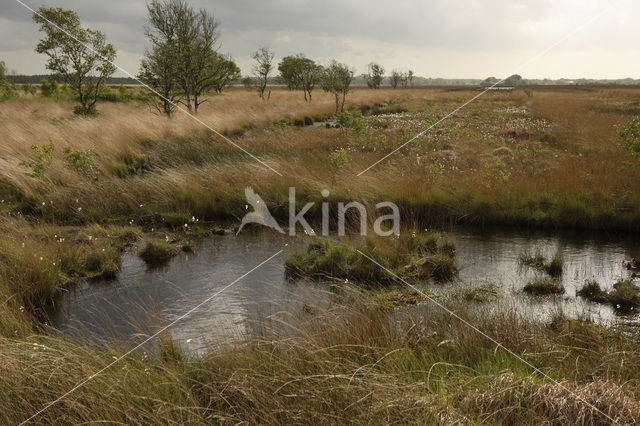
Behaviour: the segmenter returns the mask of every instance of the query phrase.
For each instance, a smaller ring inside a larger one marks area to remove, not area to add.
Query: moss
[[[527,284],[523,289],[523,291],[529,294],[534,295],[542,295],[561,294],[565,292],[564,288],[556,281],[551,279],[538,279]]]

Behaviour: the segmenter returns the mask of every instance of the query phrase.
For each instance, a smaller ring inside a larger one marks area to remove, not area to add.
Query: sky
[[[251,70],[251,53],[261,46],[267,46],[275,51],[277,60],[288,55],[302,53],[324,65],[334,58],[354,68],[357,74],[365,72],[369,62],[381,63],[389,73],[392,69],[411,70],[423,77],[466,78],[506,77],[517,72],[527,78],[640,78],[640,3],[636,0],[538,0],[534,1],[498,0],[186,0],[195,7],[208,9],[220,25],[220,52],[231,54],[246,76]],[[142,30],[146,21],[146,0],[20,0],[35,9],[42,5],[76,10],[85,26],[103,31],[119,52],[115,64],[135,75],[147,44]],[[0,0],[0,59],[18,74],[46,74],[45,57],[34,52],[40,34],[27,9],[15,0]],[[126,75],[118,70],[117,77]]]

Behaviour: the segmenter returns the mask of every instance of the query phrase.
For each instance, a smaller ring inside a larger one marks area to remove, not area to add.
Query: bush
[[[48,145],[44,145],[40,146],[34,145],[30,148],[36,153],[34,159],[21,162],[20,165],[31,169],[31,173],[27,173],[30,177],[43,178],[46,171],[53,161],[53,154],[55,150],[55,144],[51,143]]]
[[[66,164],[68,168],[82,174],[87,175],[91,174],[93,167],[93,156],[94,154],[92,150],[80,151],[73,151],[70,147],[66,147],[64,150]]]
[[[618,130],[618,134],[622,147],[629,151],[633,156],[640,157],[640,115],[631,121],[623,128]]]

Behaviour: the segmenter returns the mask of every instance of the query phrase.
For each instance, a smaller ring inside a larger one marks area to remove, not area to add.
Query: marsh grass
[[[547,381],[512,356],[446,314],[424,304],[403,315],[348,291],[328,308],[314,308],[314,314],[292,312],[286,329],[264,327],[259,335],[249,336],[243,345],[214,345],[203,356],[186,355],[169,335],[163,335],[150,357],[151,348],[136,352],[45,411],[37,420],[44,423],[113,422],[132,424],[183,423],[388,423],[413,421],[417,423],[490,422],[498,417],[514,423],[579,422],[586,424],[603,424],[606,419],[579,399],[583,398],[621,423],[634,424],[638,419],[640,373],[635,366],[640,357],[637,341],[591,323],[555,317],[550,324],[527,321],[512,311],[473,313],[456,304],[448,306],[562,384]],[[11,391],[0,393],[0,422],[18,423],[123,353],[127,347],[112,343],[107,350],[77,344],[60,337],[32,336],[20,343],[0,338],[0,386]]]
[[[604,292],[596,281],[591,281],[585,284],[576,294],[590,301],[598,303],[609,303],[616,310],[621,313],[632,313],[637,311],[640,306],[640,289],[630,281],[626,280],[621,280],[614,284],[613,289],[608,292]]]
[[[179,251],[177,247],[170,243],[159,239],[150,239],[145,242],[145,246],[140,250],[139,254],[140,258],[144,260],[147,265],[155,266],[165,264],[170,260],[177,255]]]
[[[564,261],[563,260],[562,253],[558,250],[549,262],[541,253],[532,255],[527,253],[522,253],[519,260],[521,264],[546,273],[552,277],[558,277],[562,275]]]
[[[566,291],[564,289],[556,280],[548,278],[541,278],[530,282],[524,286],[523,291],[531,295],[537,296],[542,295],[547,295],[562,294]]]
[[[368,285],[393,282],[396,278],[370,260],[360,254],[358,250],[383,265],[394,274],[405,279],[414,278],[434,278],[441,281],[450,280],[457,272],[457,262],[455,258],[455,247],[438,233],[416,233],[406,232],[397,237],[368,237],[364,245],[356,247],[323,239],[314,240],[308,244],[306,251],[295,253],[285,260],[286,273],[291,277],[307,277],[330,280],[334,279],[349,280]]]

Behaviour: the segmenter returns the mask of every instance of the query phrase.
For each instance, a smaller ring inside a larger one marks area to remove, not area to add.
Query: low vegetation
[[[152,266],[159,265],[166,263],[178,254],[178,249],[173,245],[167,241],[156,239],[151,239],[146,241],[145,245],[140,251],[139,255],[147,264]]]
[[[396,276],[406,279],[418,279],[433,278],[440,281],[452,280],[457,271],[457,262],[455,256],[455,247],[438,233],[418,234],[414,233],[404,233],[392,240],[370,237],[362,247],[354,248],[345,244],[335,243],[322,239],[310,242],[305,252],[295,253],[286,259],[286,273],[292,277],[308,277],[318,279],[336,279],[349,280],[369,285],[397,281]],[[370,259],[384,266],[385,270]]]
[[[532,255],[525,253],[521,254],[520,259],[521,264],[546,273],[553,277],[558,277],[562,275],[563,265],[563,260],[562,255],[558,250],[551,260],[552,261],[547,261],[543,254],[538,254]]]
[[[581,290],[577,292],[578,295],[596,303],[609,303],[613,308],[622,313],[633,313],[637,311],[640,306],[640,289],[634,284],[628,280],[621,280],[614,284],[613,289],[608,292],[603,291],[598,283],[594,281],[586,283]]]
[[[535,296],[544,295],[563,294],[565,290],[556,280],[548,278],[544,278],[542,279],[537,279],[528,283],[523,289],[524,292]]]
[[[486,423],[498,418],[511,423],[571,423],[578,419],[586,424],[607,424],[613,419],[622,424],[637,424],[640,410],[640,374],[636,366],[640,356],[637,336],[558,316],[548,323],[531,322],[510,311],[476,314],[450,304],[467,321],[480,326],[488,335],[508,345],[517,354],[547,373],[554,381],[546,380],[513,356],[432,305],[417,306],[410,315],[397,316],[394,311],[346,293],[328,309],[313,308],[314,314],[292,312],[289,331],[260,327],[264,331],[238,346],[214,345],[203,356],[193,357],[183,352],[167,333],[156,346],[130,355],[114,367],[107,370],[39,415],[36,421],[45,423],[114,422],[133,424],[161,422],[174,423],[331,423],[337,419],[346,423],[402,423],[410,419],[418,423]],[[116,345],[106,350],[52,336],[26,337],[20,345],[7,338],[0,339],[0,386],[13,391],[0,393],[0,422],[17,424],[126,351]]]

